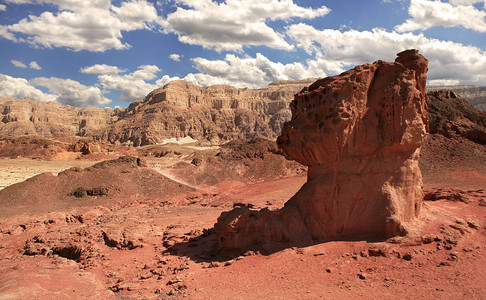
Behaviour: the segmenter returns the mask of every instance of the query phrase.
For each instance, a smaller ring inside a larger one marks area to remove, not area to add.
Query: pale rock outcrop
[[[456,92],[449,90],[439,90],[435,91],[429,91],[427,99],[430,124],[430,134],[441,134],[449,138],[453,138],[459,136],[466,138],[474,142],[486,145],[486,112],[480,111],[475,108],[459,96]]]
[[[278,211],[253,211],[243,206],[222,214],[215,225],[220,249],[242,249],[255,246],[271,247],[279,242],[297,243],[357,236],[386,237],[405,234],[407,223],[419,215],[423,197],[422,178],[418,163],[420,147],[427,135],[428,127],[425,82],[428,61],[415,50],[408,50],[398,54],[395,62],[380,61],[359,66],[340,75],[321,79],[301,91],[291,104],[292,118],[285,126],[277,142],[280,148],[289,156],[308,167],[308,182]]]
[[[314,79],[291,81],[277,81],[262,89],[240,89],[230,86],[219,85],[204,87],[197,86],[182,80],[172,81],[165,86],[151,92],[142,100],[133,102],[126,110],[120,120],[97,132],[92,136],[97,140],[105,142],[130,144],[136,146],[160,143],[167,139],[190,137],[197,140],[205,140],[215,144],[221,144],[234,139],[249,139],[259,137],[274,139],[278,136],[282,128],[283,123],[289,120],[290,116],[289,104],[298,91],[315,81]]]
[[[486,86],[471,86],[459,85],[453,86],[427,86],[428,92],[436,92],[442,90],[451,90],[455,92],[459,96],[466,101],[475,108],[484,112],[486,112]]]
[[[92,107],[84,108],[78,108],[67,105],[63,105],[51,102],[47,103],[31,99],[18,99],[4,98],[0,97],[0,135],[10,136],[35,135],[46,137],[52,137],[62,135],[71,136],[75,135],[80,136],[88,136],[95,131],[105,127],[117,120],[121,110],[119,109],[115,110],[108,108],[104,109]]]
[[[46,103],[30,99],[20,100],[16,99],[0,98],[0,135],[10,136],[31,135],[50,137],[61,135],[91,137],[97,141],[138,146],[161,143],[168,139],[190,137],[197,140],[205,140],[215,144],[221,144],[234,139],[249,139],[259,137],[270,139],[276,139],[280,132],[284,123],[290,119],[289,105],[295,93],[316,80],[314,79],[290,81],[276,81],[264,88],[258,89],[237,88],[230,86],[219,85],[204,87],[197,86],[182,80],[173,81],[151,92],[144,99],[132,102],[128,108],[104,109],[91,107],[83,109],[55,103]]]

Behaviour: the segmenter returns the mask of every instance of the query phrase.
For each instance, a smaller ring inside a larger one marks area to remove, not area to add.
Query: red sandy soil
[[[295,193],[306,180],[304,176],[279,178],[270,176],[261,169],[250,182],[231,177],[226,181],[219,174],[211,185],[200,184],[196,190],[180,184],[180,189],[154,198],[137,189],[138,197],[133,197],[132,187],[126,187],[128,192],[91,198],[62,198],[63,206],[28,212],[12,208],[0,218],[0,299],[180,299],[280,299],[353,298],[374,299],[378,298],[421,299],[486,299],[486,146],[459,139],[448,139],[432,134],[422,151],[422,166],[426,196],[421,215],[406,237],[397,237],[386,240],[351,240],[320,242],[312,245],[287,245],[283,248],[250,251],[236,254],[215,254],[215,235],[212,228],[218,216],[233,206],[246,205],[259,209],[265,207],[276,210]],[[130,172],[145,174],[147,183],[170,184],[144,166]],[[234,171],[250,172],[243,166],[262,163],[256,159],[233,160]],[[164,170],[189,183],[188,170],[194,166],[186,166],[179,171],[171,168]],[[194,174],[211,174],[202,162]],[[78,205],[83,201],[89,201],[89,205]]]

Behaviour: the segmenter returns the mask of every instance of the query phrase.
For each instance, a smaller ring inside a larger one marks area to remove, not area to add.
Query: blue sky
[[[176,79],[183,79],[198,85],[227,84],[239,87],[261,88],[276,80],[289,80],[336,75],[356,65],[379,60],[393,61],[397,52],[414,47],[429,59],[429,84],[442,85],[470,84],[486,86],[486,0],[320,0],[217,0],[82,0],[0,0],[0,96],[20,99],[31,98],[76,106],[125,107],[135,100],[141,99],[152,90]]]

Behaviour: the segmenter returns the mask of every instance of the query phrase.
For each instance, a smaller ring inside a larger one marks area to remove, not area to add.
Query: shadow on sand
[[[278,242],[263,246],[257,244],[245,249],[229,250],[226,249],[220,250],[217,242],[217,238],[213,227],[202,234],[183,242],[179,242],[167,248],[166,252],[176,256],[187,257],[197,263],[206,263],[217,262],[221,263],[246,256],[250,256],[259,254],[267,256],[289,248],[304,248],[319,244],[335,241],[345,241],[350,242],[365,241],[369,243],[385,242],[387,238],[380,237],[364,236],[325,240],[298,242],[288,242],[284,243]]]

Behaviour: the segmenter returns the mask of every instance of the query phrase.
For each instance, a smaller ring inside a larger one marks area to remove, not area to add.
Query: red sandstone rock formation
[[[420,147],[427,135],[428,126],[425,83],[428,61],[415,50],[408,50],[398,54],[398,58],[393,63],[380,61],[359,66],[340,75],[319,80],[299,93],[291,104],[292,120],[285,124],[277,143],[282,150],[297,161],[309,167],[307,183],[278,211],[272,212],[268,210],[252,211],[245,207],[235,209],[220,216],[215,227],[221,249],[242,249],[258,244],[265,247],[274,242],[299,242],[357,236],[370,236],[387,237],[406,233],[406,224],[419,214],[423,197],[422,178],[418,163]]]

